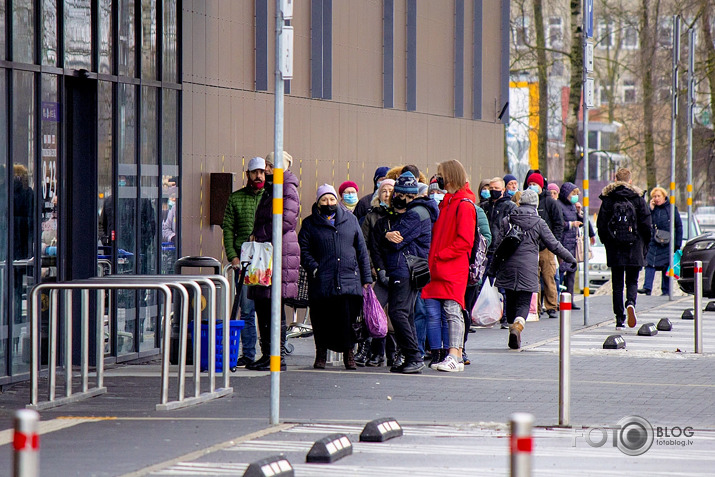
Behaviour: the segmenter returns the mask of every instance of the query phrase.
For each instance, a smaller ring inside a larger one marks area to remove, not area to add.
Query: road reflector
[[[704,310],[710,312],[715,311],[715,301],[709,301]]]
[[[658,334],[658,330],[656,328],[655,324],[651,323],[644,323],[639,329],[637,333],[640,336],[654,336]]]
[[[663,318],[658,322],[657,326],[657,330],[662,331],[671,331],[673,326],[671,321],[667,318]]]
[[[331,434],[315,442],[306,457],[306,463],[332,463],[348,455],[352,455],[353,451],[352,441],[344,434]]]
[[[603,349],[625,349],[626,345],[624,338],[620,335],[611,335],[604,341],[603,345]]]
[[[376,419],[367,423],[362,432],[359,439],[362,442],[382,442],[403,435],[403,430],[397,421],[393,418],[382,418],[380,419]]]
[[[294,477],[294,471],[292,466],[288,460],[282,455],[268,457],[250,464],[243,475],[243,477]]]
[[[686,320],[693,320],[694,318],[694,313],[693,315],[694,309],[690,308],[685,310],[684,310],[681,316],[681,319]]]

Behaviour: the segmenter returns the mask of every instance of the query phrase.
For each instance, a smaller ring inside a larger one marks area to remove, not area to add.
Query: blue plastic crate
[[[244,320],[232,320],[230,323],[229,346],[229,367],[235,366],[237,362],[239,354],[240,333],[244,326]],[[208,354],[209,328],[208,323],[202,322],[201,329],[201,356],[200,367],[202,371],[208,370]],[[223,372],[223,322],[217,322],[216,327],[216,358],[215,368],[216,372]],[[193,346],[193,324],[190,323],[189,328]]]

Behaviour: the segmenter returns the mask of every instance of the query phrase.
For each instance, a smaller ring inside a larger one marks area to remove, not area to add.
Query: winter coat
[[[510,222],[521,227],[525,233],[524,238],[515,251],[508,259],[497,265],[495,271],[496,279],[494,285],[499,288],[517,291],[538,292],[540,288],[539,271],[539,252],[541,242],[547,248],[566,262],[575,263],[575,259],[572,255],[555,237],[546,223],[538,214],[534,206],[524,204],[514,210],[500,224],[500,237],[504,236],[508,229]]]
[[[557,241],[561,241],[564,229],[561,208],[553,198],[548,190],[544,189],[539,196],[538,212],[540,216],[546,223]],[[540,250],[547,248],[543,243]]]
[[[299,269],[300,263],[300,249],[297,238],[296,229],[300,205],[298,190],[298,178],[291,172],[285,169],[284,174],[283,196],[282,247],[282,279],[281,290],[282,298],[297,298],[298,294]],[[253,234],[255,242],[272,242],[273,200],[272,186],[265,190],[256,211]],[[250,299],[271,298],[271,287],[251,286],[247,292]]]
[[[670,203],[666,201],[663,205],[655,206],[651,212],[652,232],[652,236],[648,248],[646,259],[646,265],[650,267],[659,268],[669,267],[669,259],[669,244],[659,244],[655,239],[656,230],[670,231]],[[675,233],[674,250],[678,250],[682,245],[683,227],[680,215],[677,206],[675,208]]]
[[[570,223],[576,221],[583,222],[583,214],[577,213],[575,205],[571,203],[568,199],[569,194],[576,188],[576,185],[570,182],[566,182],[560,187],[559,197],[556,203],[560,206],[563,219],[563,234],[561,240],[562,245],[575,257],[576,255],[577,239],[580,228],[572,227]],[[564,262],[560,264],[559,269],[564,272],[575,272],[578,265]],[[589,221],[589,236],[592,237],[596,235]]]
[[[406,259],[407,254],[427,258],[429,253],[432,233],[432,227],[438,215],[438,211],[436,202],[426,197],[418,197],[407,205],[405,212],[387,215],[379,219],[373,228],[370,243],[371,247],[370,251],[376,271],[385,270],[388,277],[396,279],[408,279],[409,275]],[[391,231],[399,231],[403,239],[398,245],[386,239],[385,234]]]
[[[602,202],[597,219],[597,233],[606,250],[608,266],[631,266],[642,267],[645,263],[646,246],[651,240],[651,217],[650,210],[643,198],[642,190],[626,182],[618,181],[605,186],[599,198]],[[635,208],[637,216],[637,232],[640,239],[629,245],[625,245],[616,241],[610,234],[608,224],[613,215],[615,202],[629,200]]]
[[[359,200],[357,205],[353,213],[360,223],[361,219],[367,215],[371,209],[371,204],[375,191],[365,195]]]
[[[177,208],[176,205],[170,208],[165,219],[162,223],[162,238],[164,242],[171,242],[175,236],[176,224],[176,210]]]
[[[491,244],[488,250],[488,254],[492,255],[496,249],[496,243],[501,241],[500,232],[500,225],[504,217],[505,217],[517,207],[507,194],[496,201],[489,200],[483,209],[488,219],[490,228],[492,235],[492,239]]]
[[[312,214],[304,220],[298,237],[301,255],[301,265],[307,271],[309,290],[309,299],[314,300],[334,296],[351,295],[362,296],[362,285],[372,282],[368,252],[362,232],[354,215],[339,207],[336,212],[334,225],[320,214],[317,203],[313,203]]]
[[[374,264],[372,258],[372,252],[373,248],[371,245],[371,241],[373,240],[372,231],[379,219],[388,215],[394,214],[391,209],[380,206],[373,206],[363,218],[362,222],[360,224],[361,230],[363,234],[370,257],[371,268],[374,269]]]
[[[253,230],[256,210],[266,189],[261,189],[258,193],[254,193],[248,185],[230,194],[226,207],[222,226],[227,260],[230,262],[235,258],[240,256],[241,245],[247,240]]]
[[[446,194],[439,207],[439,216],[433,227],[432,238],[432,245],[429,252],[429,266],[432,280],[422,290],[421,295],[422,299],[448,299],[456,301],[462,308],[466,307],[464,299],[468,277],[469,259],[473,245],[477,218],[475,208],[469,204],[465,204],[461,199],[466,198],[475,201],[476,197],[467,185],[453,194]]]

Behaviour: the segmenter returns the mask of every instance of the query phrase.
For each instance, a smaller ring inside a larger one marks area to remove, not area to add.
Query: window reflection
[[[141,37],[142,77],[146,79],[157,79],[157,45],[156,41],[157,37],[156,26],[157,26],[156,11],[156,0],[142,0],[141,17],[141,22],[142,26]]]
[[[112,0],[100,0],[99,5],[99,73],[112,74],[112,68],[113,42],[112,19],[111,15],[112,9]]]
[[[103,228],[102,213],[105,203],[112,194],[113,189],[112,182],[112,169],[113,165],[112,158],[112,82],[98,81],[98,161],[97,180],[98,194],[97,203],[100,215],[98,235],[100,242],[98,250],[98,266],[102,267],[102,272],[106,274],[112,272],[113,246],[111,231]],[[106,304],[104,324],[105,348],[105,353],[111,353],[111,343],[114,343],[113,326],[113,314],[109,311],[113,308],[111,300],[106,300]]]
[[[43,0],[42,5],[42,64],[46,65],[57,66],[57,0]]]
[[[162,93],[163,103],[162,107],[163,115],[161,123],[163,125],[162,136],[162,248],[161,273],[173,273],[174,265],[177,257],[178,229],[180,213],[179,205],[179,176],[177,142],[177,130],[178,126],[176,118],[178,113],[177,101],[178,95],[177,91],[165,89]]]
[[[178,75],[177,54],[177,0],[164,0],[163,9],[164,16],[163,21],[164,32],[163,41],[163,59],[162,80],[169,82],[177,82]]]
[[[8,225],[1,225],[0,230],[0,376],[7,375],[7,366],[8,332],[9,328],[6,304],[6,295],[8,271],[7,261],[8,257]],[[0,128],[0,225],[8,223],[8,183],[7,128]],[[0,124],[7,124],[7,109],[6,70],[0,68]]]
[[[42,82],[41,129],[42,133],[41,156],[41,169],[39,173],[41,192],[40,198],[41,204],[41,250],[42,254],[41,273],[41,281],[56,281],[57,277],[58,222],[58,191],[57,186],[59,182],[58,171],[58,152],[59,114],[60,106],[57,95],[57,77],[53,75],[43,75]]]
[[[134,21],[135,17],[135,0],[117,0],[119,4],[119,75],[128,76],[135,76],[135,46],[136,48]]]
[[[15,0],[12,2],[13,16],[13,41],[12,45],[13,51],[13,60],[19,62],[30,63],[34,63],[35,59],[34,54],[34,19],[35,13],[34,4],[34,0]]]
[[[0,0],[0,59],[5,61],[5,57],[6,41],[5,39],[6,35],[6,0]],[[0,375],[2,375],[2,370],[0,370]],[[4,105],[4,102],[0,104]],[[0,359],[2,359],[1,355]]]
[[[64,0],[65,18],[65,68],[91,70],[91,0]]]

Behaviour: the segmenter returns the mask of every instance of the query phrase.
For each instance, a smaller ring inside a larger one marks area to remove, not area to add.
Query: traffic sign
[[[586,18],[585,22],[586,30],[586,38],[593,38],[593,22],[594,24],[593,9],[594,9],[593,0],[585,0]]]

